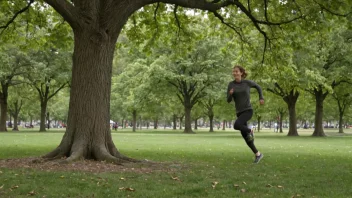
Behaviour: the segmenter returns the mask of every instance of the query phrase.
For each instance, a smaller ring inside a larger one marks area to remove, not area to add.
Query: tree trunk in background
[[[177,126],[177,117],[174,113],[173,118],[173,130],[176,130]]]
[[[282,121],[284,114],[284,112],[282,111],[280,112],[279,125],[280,133],[283,133],[283,127],[282,129],[283,125],[283,119]]]
[[[197,117],[194,121],[194,129],[197,130],[198,130],[198,121]]]
[[[142,121],[142,117],[140,115],[139,120],[139,127],[141,131],[142,129],[142,125],[143,125]]]
[[[154,122],[154,129],[158,129],[158,119],[155,119]]]
[[[12,131],[19,131],[18,126],[18,115],[14,115],[14,125]]]
[[[9,84],[7,83],[1,82],[0,99],[0,107],[1,111],[0,116],[0,131],[7,131],[6,120],[7,122],[8,106],[7,102],[8,98],[8,90]]]
[[[185,127],[183,133],[196,133],[192,130],[191,123],[191,111],[192,107],[191,107],[187,105],[186,107],[185,105]]]
[[[261,126],[261,116],[257,116],[257,120],[258,124],[257,128],[257,132],[260,132]]]
[[[137,116],[137,111],[135,110],[133,110],[132,114],[133,114],[132,128],[133,126],[132,130],[134,132],[136,132]]]
[[[340,111],[339,116],[339,133],[344,133],[343,126],[343,117],[344,113]]]
[[[41,132],[45,132],[46,130],[46,115],[47,105],[47,101],[41,101],[41,107],[40,122],[40,127],[39,131]]]
[[[223,120],[223,129],[221,130],[225,130],[225,127],[227,123],[226,124],[226,120]]]
[[[214,115],[207,115],[209,116],[209,120],[210,128],[209,132],[214,132],[213,120],[214,116]]]
[[[49,131],[50,127],[50,114],[51,113],[47,112],[47,118],[46,116],[47,122],[47,128]]]
[[[10,111],[9,114],[9,120],[8,127],[11,128],[13,127],[12,116]]]
[[[12,130],[15,131],[19,131],[18,126],[18,119],[20,111],[22,107],[22,101],[21,99],[19,103],[17,99],[16,102],[14,104],[14,108],[15,108],[13,113],[14,121],[14,126]]]
[[[7,131],[6,120],[7,122],[7,111],[8,113],[7,104],[7,100],[6,102],[2,99],[0,99],[1,116],[0,121],[0,131]]]
[[[312,136],[326,136],[324,132],[323,125],[323,103],[327,94],[328,93],[323,93],[323,90],[321,89],[315,89],[314,91],[315,95],[316,105],[315,122],[315,128]]]
[[[182,115],[179,119],[180,125],[179,124],[179,129],[182,130],[183,117]]]
[[[299,96],[299,92],[294,90],[291,90],[289,95],[288,95],[283,98],[286,103],[288,107],[289,113],[289,129],[288,136],[298,136],[297,127],[296,109],[296,103]]]

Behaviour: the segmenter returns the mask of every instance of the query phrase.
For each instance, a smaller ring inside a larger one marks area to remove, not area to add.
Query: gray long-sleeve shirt
[[[264,99],[263,97],[262,90],[260,86],[254,82],[249,80],[241,80],[241,82],[231,81],[228,86],[227,93],[227,102],[230,103],[233,99],[235,103],[236,113],[240,113],[247,110],[252,109],[251,103],[250,100],[250,88],[256,88],[259,94],[259,99]],[[234,88],[234,92],[231,96],[229,92],[232,88]]]

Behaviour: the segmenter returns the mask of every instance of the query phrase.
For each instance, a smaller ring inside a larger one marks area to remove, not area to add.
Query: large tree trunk
[[[323,93],[323,90],[321,89],[316,89],[314,90],[316,102],[315,123],[315,128],[313,133],[312,136],[326,136],[324,132],[323,125],[323,103],[327,94],[328,93]]]
[[[47,101],[41,101],[41,107],[40,122],[40,127],[39,131],[41,132],[45,132],[46,130],[46,117]]]
[[[175,113],[173,116],[173,130],[176,130],[177,126],[177,117]]]
[[[223,120],[223,129],[221,130],[225,130],[226,122],[226,120]]]
[[[72,81],[70,93],[70,97],[68,121],[67,129],[63,138],[59,146],[53,151],[45,156],[47,158],[56,158],[67,157],[66,162],[82,159],[95,159],[95,160],[119,163],[127,158],[121,155],[115,146],[112,140],[109,121],[110,119],[110,105],[111,83],[112,63],[116,41],[117,37],[130,14],[126,14],[125,10],[132,9],[132,6],[127,8],[122,6],[120,10],[113,10],[117,13],[121,12],[121,17],[113,23],[117,26],[117,32],[108,28],[104,29],[98,25],[88,23],[98,23],[100,20],[92,21],[90,17],[86,17],[87,22],[82,24],[74,32],[74,49],[72,75]],[[136,112],[134,112],[134,131],[135,129],[135,118]],[[97,15],[92,17],[96,19]]]
[[[287,105],[288,105],[289,115],[289,129],[288,136],[298,136],[297,127],[296,109],[296,103],[299,96],[299,92],[297,91],[291,90],[290,94],[288,95],[283,98]]]

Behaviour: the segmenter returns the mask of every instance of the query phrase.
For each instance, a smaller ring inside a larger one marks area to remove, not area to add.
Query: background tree
[[[9,87],[23,82],[19,76],[24,73],[26,67],[28,67],[28,60],[24,52],[18,47],[14,45],[2,45],[0,48],[0,68],[1,66],[0,75],[0,81],[1,85],[0,96],[1,111],[0,120],[0,131],[6,131],[6,124],[8,109],[8,105]]]
[[[32,65],[31,70],[26,73],[26,79],[28,80],[28,84],[30,85],[37,91],[40,102],[41,115],[40,116],[40,131],[46,131],[45,127],[46,121],[47,109],[48,101],[58,93],[62,89],[68,86],[68,82],[70,77],[69,73],[70,69],[69,57],[70,53],[55,50],[51,50],[47,52],[37,51],[32,53]]]

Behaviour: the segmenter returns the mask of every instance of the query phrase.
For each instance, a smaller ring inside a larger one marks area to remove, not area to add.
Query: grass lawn
[[[274,133],[268,130],[256,134],[255,145],[265,156],[259,164],[252,164],[254,157],[239,133],[234,131],[209,133],[205,131],[197,131],[197,134],[183,134],[179,131],[164,130],[144,130],[134,133],[129,130],[113,132],[113,137],[115,144],[123,154],[134,158],[165,162],[175,162],[174,166],[170,164],[175,171],[155,171],[147,173],[141,173],[137,171],[95,173],[72,171],[68,172],[27,169],[0,168],[0,197],[144,197],[158,198],[177,197],[282,197],[290,198],[295,197],[352,197],[352,130],[346,130],[347,134],[340,136],[334,130],[325,130],[329,136],[322,138],[310,137],[312,131],[299,130],[300,137],[288,137],[284,134]],[[0,159],[19,158],[42,155],[50,151],[58,145],[63,135],[62,131],[58,131],[41,133],[29,130],[18,132],[0,133]],[[135,191],[119,190],[123,187],[134,188]],[[213,189],[212,182],[218,182]]]

